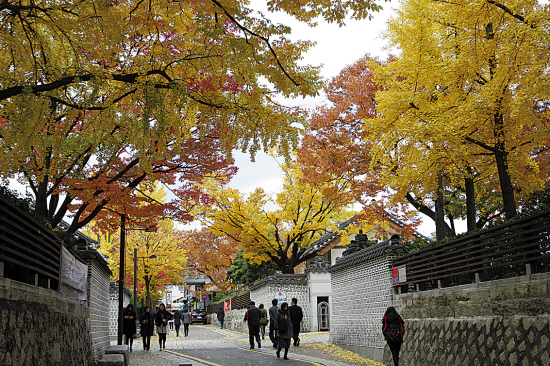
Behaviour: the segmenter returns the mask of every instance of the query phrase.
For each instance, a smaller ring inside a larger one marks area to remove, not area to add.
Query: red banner
[[[226,312],[231,311],[231,299],[228,299],[230,300],[224,302],[224,311]]]

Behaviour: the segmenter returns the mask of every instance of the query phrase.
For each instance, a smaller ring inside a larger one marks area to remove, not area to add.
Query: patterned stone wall
[[[109,269],[99,263],[99,258],[88,261],[88,297],[87,301],[90,309],[91,327],[91,333],[94,356],[100,356],[104,354],[105,350],[110,344],[110,328],[109,317],[104,315],[109,314],[109,303],[110,273]]]
[[[370,359],[381,361],[385,344],[381,331],[381,320],[386,309],[391,306],[392,294],[392,284],[390,268],[391,255],[384,255],[344,265],[340,259],[331,271],[332,299],[332,309],[330,329],[330,342],[351,350]]]
[[[118,311],[118,281],[110,281],[109,294],[109,330],[110,340],[117,340],[118,334],[118,318],[119,314]],[[123,300],[123,306],[126,307],[130,302],[130,292],[125,288]]]
[[[92,366],[92,350],[89,319],[90,313],[85,303],[70,298],[60,293],[42,288],[25,284],[0,277],[0,341],[0,365],[21,366],[64,366],[69,365]]]
[[[550,365],[550,274],[540,274],[443,289],[398,295],[394,296],[393,304],[405,320],[405,334],[400,356],[400,365],[530,365]],[[389,349],[385,347],[384,360],[386,364],[391,365]]]
[[[291,275],[277,274],[257,282],[251,288],[250,298],[254,301],[258,307],[262,302],[267,310],[272,306],[272,301],[275,297],[276,293],[283,292],[286,296],[289,307],[292,298],[298,299],[298,304],[302,309],[304,317],[301,323],[301,332],[310,332],[310,311],[307,275]],[[281,303],[277,304],[280,308]]]

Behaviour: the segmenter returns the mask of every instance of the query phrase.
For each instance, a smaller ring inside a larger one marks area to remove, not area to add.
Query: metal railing
[[[406,266],[406,282],[398,284],[398,292],[420,291],[467,284],[498,279],[550,272],[550,211],[545,211],[512,222],[458,238],[454,240],[402,256],[393,261],[394,267]]]

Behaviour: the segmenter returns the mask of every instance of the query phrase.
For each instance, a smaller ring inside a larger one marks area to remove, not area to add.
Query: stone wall
[[[90,333],[89,310],[85,303],[71,299],[61,293],[30,285],[4,278],[0,278],[0,338],[0,365],[11,366],[59,366],[74,365],[85,366],[92,365],[92,350]]]
[[[119,314],[118,309],[119,304],[118,299],[119,295],[118,288],[118,281],[110,281],[109,294],[109,333],[111,341],[116,341],[118,337],[118,318]],[[125,307],[130,303],[131,295],[130,291],[125,288],[123,298],[123,307]]]
[[[98,357],[104,354],[105,350],[110,344],[110,318],[105,314],[109,314],[109,307],[110,303],[109,299],[110,279],[111,272],[106,261],[96,249],[79,251],[79,256],[88,266],[87,301],[90,312],[90,319],[93,354]]]
[[[228,312],[225,312],[224,325],[224,329],[229,329],[243,333],[248,334],[248,327],[247,322],[243,321],[246,310],[244,309],[237,310],[232,310]],[[208,323],[219,326],[216,313],[208,314]]]
[[[392,294],[391,261],[397,254],[407,252],[406,248],[398,244],[398,239],[378,243],[363,249],[358,250],[346,251],[342,257],[337,259],[336,264],[331,267],[332,307],[330,330],[330,342],[359,354],[364,357],[377,361],[382,361],[385,343],[381,330],[381,320],[386,310],[392,303]]]
[[[550,274],[539,274],[435,290],[403,294],[394,296],[393,304],[405,320],[405,334],[400,356],[400,365],[550,365]],[[391,365],[389,349],[385,347],[384,360],[386,364]]]
[[[267,310],[272,306],[272,301],[278,292],[282,292],[286,295],[287,303],[290,305],[292,297],[298,299],[298,305],[302,308],[303,314],[303,319],[301,325],[301,332],[310,332],[310,310],[308,284],[306,275],[283,274],[276,274],[254,283],[251,287],[250,299],[255,301],[257,308],[262,302]],[[278,305],[280,308],[281,302]]]

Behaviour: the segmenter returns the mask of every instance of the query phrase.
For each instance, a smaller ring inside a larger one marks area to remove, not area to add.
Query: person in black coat
[[[393,357],[394,365],[398,366],[400,349],[403,341],[404,327],[404,323],[402,319],[395,309],[394,307],[389,307],[386,311],[382,320],[382,332],[387,342]]]
[[[130,352],[132,352],[133,341],[134,335],[136,332],[136,320],[137,316],[132,304],[128,304],[123,313],[123,333],[125,336],[125,344],[130,346]]]
[[[278,300],[273,298],[272,303],[272,307],[270,307],[268,311],[270,319],[269,333],[269,337],[271,341],[273,344],[273,348],[277,348],[277,345],[278,341],[275,332],[275,320],[277,313],[278,309],[277,304],[278,304]]]
[[[248,321],[249,335],[250,349],[254,349],[254,337],[256,340],[259,348],[261,348],[260,334],[260,325],[261,311],[255,306],[255,301],[250,301],[249,308],[245,314],[244,321]]]
[[[154,317],[151,311],[151,307],[146,305],[145,312],[139,317],[140,329],[140,334],[143,340],[143,349],[149,351],[150,349],[150,339],[154,332]]]
[[[285,348],[284,359],[288,361],[288,351],[290,347],[290,340],[293,333],[293,327],[291,319],[290,319],[288,303],[284,302],[278,310],[275,319],[275,328],[278,341],[277,346],[277,357],[280,358],[281,349]]]
[[[300,325],[303,318],[303,312],[300,306],[296,305],[298,300],[296,298],[292,298],[291,305],[288,310],[289,315],[292,322],[294,346],[299,346],[300,341],[299,337],[300,329]]]
[[[225,313],[223,308],[220,308],[217,313],[217,318],[219,322],[220,328],[221,329],[223,329],[223,324],[225,316]]]
[[[179,332],[181,325],[182,315],[180,311],[181,310],[175,310],[174,313],[174,324],[176,332],[176,337],[179,337]]]

